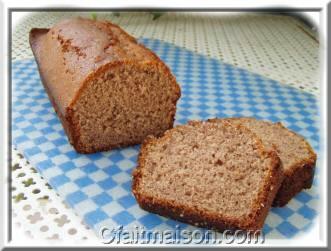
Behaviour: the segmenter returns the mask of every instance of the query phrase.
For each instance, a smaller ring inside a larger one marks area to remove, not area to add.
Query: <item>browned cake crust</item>
[[[305,158],[302,157],[297,159],[293,165],[287,166],[284,169],[284,179],[282,184],[274,200],[272,205],[280,207],[284,206],[298,193],[302,191],[302,189],[307,189],[311,188],[314,176],[316,161],[317,156],[308,142],[300,135],[288,129],[280,122],[276,123],[272,123],[267,121],[259,121],[267,127],[274,126],[279,127],[287,132],[289,136],[296,137],[301,139],[301,146],[307,150],[309,156]],[[230,122],[235,122],[242,123],[243,126],[247,126],[251,129],[248,125],[243,124],[242,122],[247,121],[252,121],[259,122],[253,118],[240,117],[242,118],[213,119],[210,119],[211,122],[216,122],[222,120],[226,120]],[[261,133],[257,133],[257,136],[262,136]],[[273,143],[272,140],[267,140],[271,143]],[[267,137],[267,135],[263,135],[263,138]],[[281,162],[282,159],[280,155]]]
[[[306,146],[310,153],[310,157],[302,160],[295,165],[292,166],[289,171],[283,173],[285,174],[284,180],[273,202],[273,206],[277,206],[281,207],[286,205],[296,194],[302,191],[302,189],[307,189],[311,188],[313,182],[316,163],[317,156],[310,145],[302,136],[297,134],[289,129],[290,133],[297,137],[301,137],[305,143]],[[279,121],[278,125],[282,127],[287,130],[289,130],[283,126]]]
[[[165,140],[170,137],[171,133],[182,126],[179,126],[167,131],[164,136],[158,139],[154,137],[148,137],[142,145],[138,160],[138,165],[133,174],[133,178],[132,191],[140,207],[148,211],[183,222],[191,224],[200,227],[214,229],[218,231],[233,230],[242,229],[240,230],[251,231],[260,230],[263,226],[265,219],[283,179],[283,170],[279,159],[277,155],[274,151],[266,151],[261,141],[257,138],[257,148],[272,159],[272,166],[269,168],[270,172],[268,175],[269,179],[265,186],[260,189],[259,195],[254,204],[250,217],[239,219],[235,217],[221,217],[218,215],[208,212],[205,210],[200,210],[196,207],[191,207],[180,201],[171,202],[171,201],[146,195],[141,190],[140,184],[142,177],[142,170],[144,169],[147,156],[149,152],[149,147]],[[191,121],[187,124],[195,126],[199,126],[202,122]],[[251,133],[248,129],[240,126],[235,126],[242,130]]]
[[[70,142],[78,152],[89,153],[141,143],[148,134],[159,136],[167,129],[172,128],[176,109],[176,103],[180,96],[180,88],[167,66],[152,51],[137,43],[136,39],[129,35],[119,27],[107,21],[94,21],[89,19],[77,18],[60,22],[50,29],[31,29],[30,34],[30,44],[38,65],[41,79],[54,108],[65,130]],[[110,105],[98,100],[104,100],[109,94],[109,100],[114,99],[114,105],[109,109]],[[152,93],[155,97],[145,98]],[[151,104],[153,99],[155,104]]]

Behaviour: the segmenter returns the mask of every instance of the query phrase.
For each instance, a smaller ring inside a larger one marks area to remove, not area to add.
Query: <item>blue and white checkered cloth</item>
[[[140,208],[131,193],[131,173],[136,164],[139,146],[88,155],[77,154],[70,144],[42,86],[34,59],[15,61],[12,65],[12,142],[37,169],[40,173],[67,203],[84,219],[87,224],[98,232],[101,227],[123,225],[125,229],[134,226],[141,226],[149,230],[175,229],[177,222],[146,212]],[[318,153],[319,149],[319,120],[318,103],[312,95],[290,87],[285,86],[275,81],[219,61],[158,40],[141,39],[141,42],[154,51],[169,65],[181,86],[182,96],[179,102],[176,117],[176,124],[182,124],[192,119],[203,119],[217,117],[248,116],[275,121],[281,121],[289,128],[304,136]],[[312,189],[301,192],[285,207],[272,209],[267,218],[264,229],[267,238],[290,238],[308,230],[316,218],[319,198],[318,193],[318,166]],[[182,229],[195,227],[180,223]]]

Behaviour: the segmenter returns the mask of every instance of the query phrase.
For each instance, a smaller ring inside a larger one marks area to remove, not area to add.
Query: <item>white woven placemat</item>
[[[151,13],[123,13],[119,16],[109,13],[98,13],[97,18],[101,19],[106,18],[119,25],[136,37],[154,38],[173,43],[191,50],[249,70],[276,80],[282,83],[296,87],[317,95],[319,94],[318,72],[319,58],[319,44],[311,31],[297,20],[291,17],[250,14],[227,14],[179,13],[166,13],[154,21]],[[61,199],[45,182],[14,148],[12,173],[13,181],[13,238],[19,239],[20,235],[15,233],[21,232],[32,238],[52,241],[64,240],[77,242],[96,239],[94,233],[85,226],[77,215],[63,204]],[[27,15],[14,29],[12,41],[12,59],[16,60],[33,57],[28,44],[28,31],[33,27],[49,27],[58,21],[64,18],[78,15],[90,17],[91,13],[44,12]]]

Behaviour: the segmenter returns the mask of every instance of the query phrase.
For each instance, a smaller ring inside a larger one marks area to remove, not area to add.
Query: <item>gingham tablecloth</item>
[[[141,210],[131,193],[131,173],[136,164],[139,146],[88,155],[77,154],[71,146],[41,84],[35,61],[30,59],[14,61],[12,75],[12,142],[36,168],[49,183],[60,195],[84,220],[92,228],[98,233],[103,226],[114,227],[121,225],[125,228],[141,226],[149,230],[175,229],[177,222]],[[142,39],[143,43],[157,53],[171,68],[181,86],[182,96],[179,101],[176,116],[176,124],[182,124],[192,119],[204,119],[216,117],[248,116],[282,122],[291,129],[304,136],[318,154],[319,148],[319,139],[318,102],[314,96],[296,89],[282,85],[275,81],[219,61],[158,40]],[[318,165],[313,187],[300,193],[285,207],[272,209],[268,216],[263,230],[267,238],[290,238],[308,230],[318,216]],[[194,227],[182,223],[182,229]]]

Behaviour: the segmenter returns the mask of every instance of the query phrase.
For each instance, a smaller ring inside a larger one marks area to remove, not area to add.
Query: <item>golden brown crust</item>
[[[35,57],[39,57],[39,55],[37,55],[39,47],[38,45],[41,38],[48,33],[49,29],[45,28],[32,28],[29,34],[29,39],[30,47],[32,48],[32,52],[33,52]]]
[[[286,205],[295,195],[302,191],[302,189],[307,189],[311,188],[313,182],[316,163],[317,156],[308,142],[300,135],[294,132],[287,129],[282,123],[279,122],[276,124],[287,130],[292,134],[296,136],[301,138],[309,151],[310,155],[307,159],[304,159],[300,162],[296,163],[291,167],[289,171],[285,172],[285,177],[283,182],[279,190],[273,203],[273,206],[281,207]]]
[[[279,190],[273,203],[273,206],[281,207],[286,205],[295,195],[302,191],[302,189],[307,189],[311,188],[314,178],[315,169],[317,156],[316,154],[308,142],[300,135],[292,131],[288,130],[291,134],[301,138],[309,151],[310,155],[307,159],[303,159],[301,162],[296,163],[291,167],[289,171],[285,173],[285,177],[283,182]],[[286,129],[282,123],[278,122],[277,124],[282,127]]]
[[[215,215],[204,210],[200,210],[196,208],[191,208],[183,203],[176,202],[172,202],[158,198],[151,197],[141,193],[139,186],[142,176],[142,169],[144,168],[145,162],[150,146],[156,145],[156,141],[165,140],[170,137],[173,130],[177,130],[184,126],[178,126],[173,129],[166,132],[162,138],[148,137],[142,145],[138,158],[138,164],[133,173],[132,191],[137,200],[140,207],[146,210],[163,216],[170,217],[177,220],[197,226],[213,229],[220,231],[240,229],[245,230],[257,230],[261,229],[267,214],[278,189],[283,179],[283,172],[278,155],[273,151],[266,152],[261,142],[257,137],[257,146],[260,150],[262,155],[268,155],[272,160],[272,165],[270,168],[269,178],[267,183],[260,190],[259,195],[254,204],[254,208],[250,219],[242,220],[230,217]],[[189,121],[188,125],[196,126],[202,123],[207,123],[209,122]],[[239,126],[242,130],[251,132],[246,128]]]
[[[75,119],[74,107],[84,90],[91,83],[93,79],[114,68],[120,65],[124,65],[139,64],[145,67],[157,67],[170,81],[174,88],[173,101],[174,106],[169,119],[168,128],[172,128],[176,110],[176,103],[180,96],[180,88],[170,70],[159,58],[155,53],[142,45],[137,43],[136,39],[129,35],[118,26],[106,21],[101,21],[93,23],[93,21],[84,19],[74,20],[72,29],[77,28],[76,22],[86,22],[89,29],[93,29],[93,24],[95,29],[107,33],[101,40],[105,41],[107,35],[116,42],[109,41],[107,46],[118,46],[119,41],[117,41],[116,36],[122,37],[135,46],[146,53],[146,59],[142,60],[135,60],[126,56],[121,58],[125,53],[119,49],[117,55],[115,51],[112,58],[112,53],[108,52],[105,63],[98,65],[94,64],[94,54],[90,55],[85,50],[84,46],[80,47],[75,44],[80,36],[79,34],[68,34],[74,39],[68,39],[62,36],[62,25],[68,25],[66,20],[51,29],[32,29],[30,32],[30,45],[36,59],[42,82],[68,136],[70,142],[79,153],[90,153],[109,150],[115,148],[134,145],[142,142],[133,139],[122,144],[111,144],[106,147],[88,147],[83,144],[80,139],[80,129],[79,124]],[[73,59],[67,58],[62,50],[66,50],[69,46],[74,52],[87,56],[82,60],[77,60],[78,67],[74,67],[74,74],[71,75],[64,70]],[[55,55],[56,63],[53,67],[59,66],[54,72],[56,72],[56,78],[60,79],[63,86],[59,86],[49,79],[54,79],[54,76],[49,74],[49,61],[46,68],[44,65],[46,55],[43,55],[44,51]],[[87,74],[77,71],[80,67]],[[48,43],[54,43],[51,47]],[[51,49],[51,51],[45,49]]]
[[[75,133],[74,135],[75,130],[73,128],[72,123],[70,123],[70,114],[67,114],[67,118],[63,115],[53,97],[46,81],[44,78],[43,74],[40,74],[41,80],[41,81],[54,109],[58,116],[66,133],[71,144],[76,145],[74,142],[75,142]],[[38,61],[40,51],[38,45],[42,36],[46,35],[49,30],[50,29],[46,29],[34,28],[30,31],[29,38],[30,46],[34,55],[37,60],[36,61],[39,68],[40,70],[39,59]]]
[[[291,175],[290,176],[286,175],[282,184],[273,202],[272,206],[279,207],[285,206],[295,195],[302,191],[302,189],[307,189],[311,188],[314,176],[315,164],[316,163],[308,163],[301,166],[295,169],[297,170]]]

